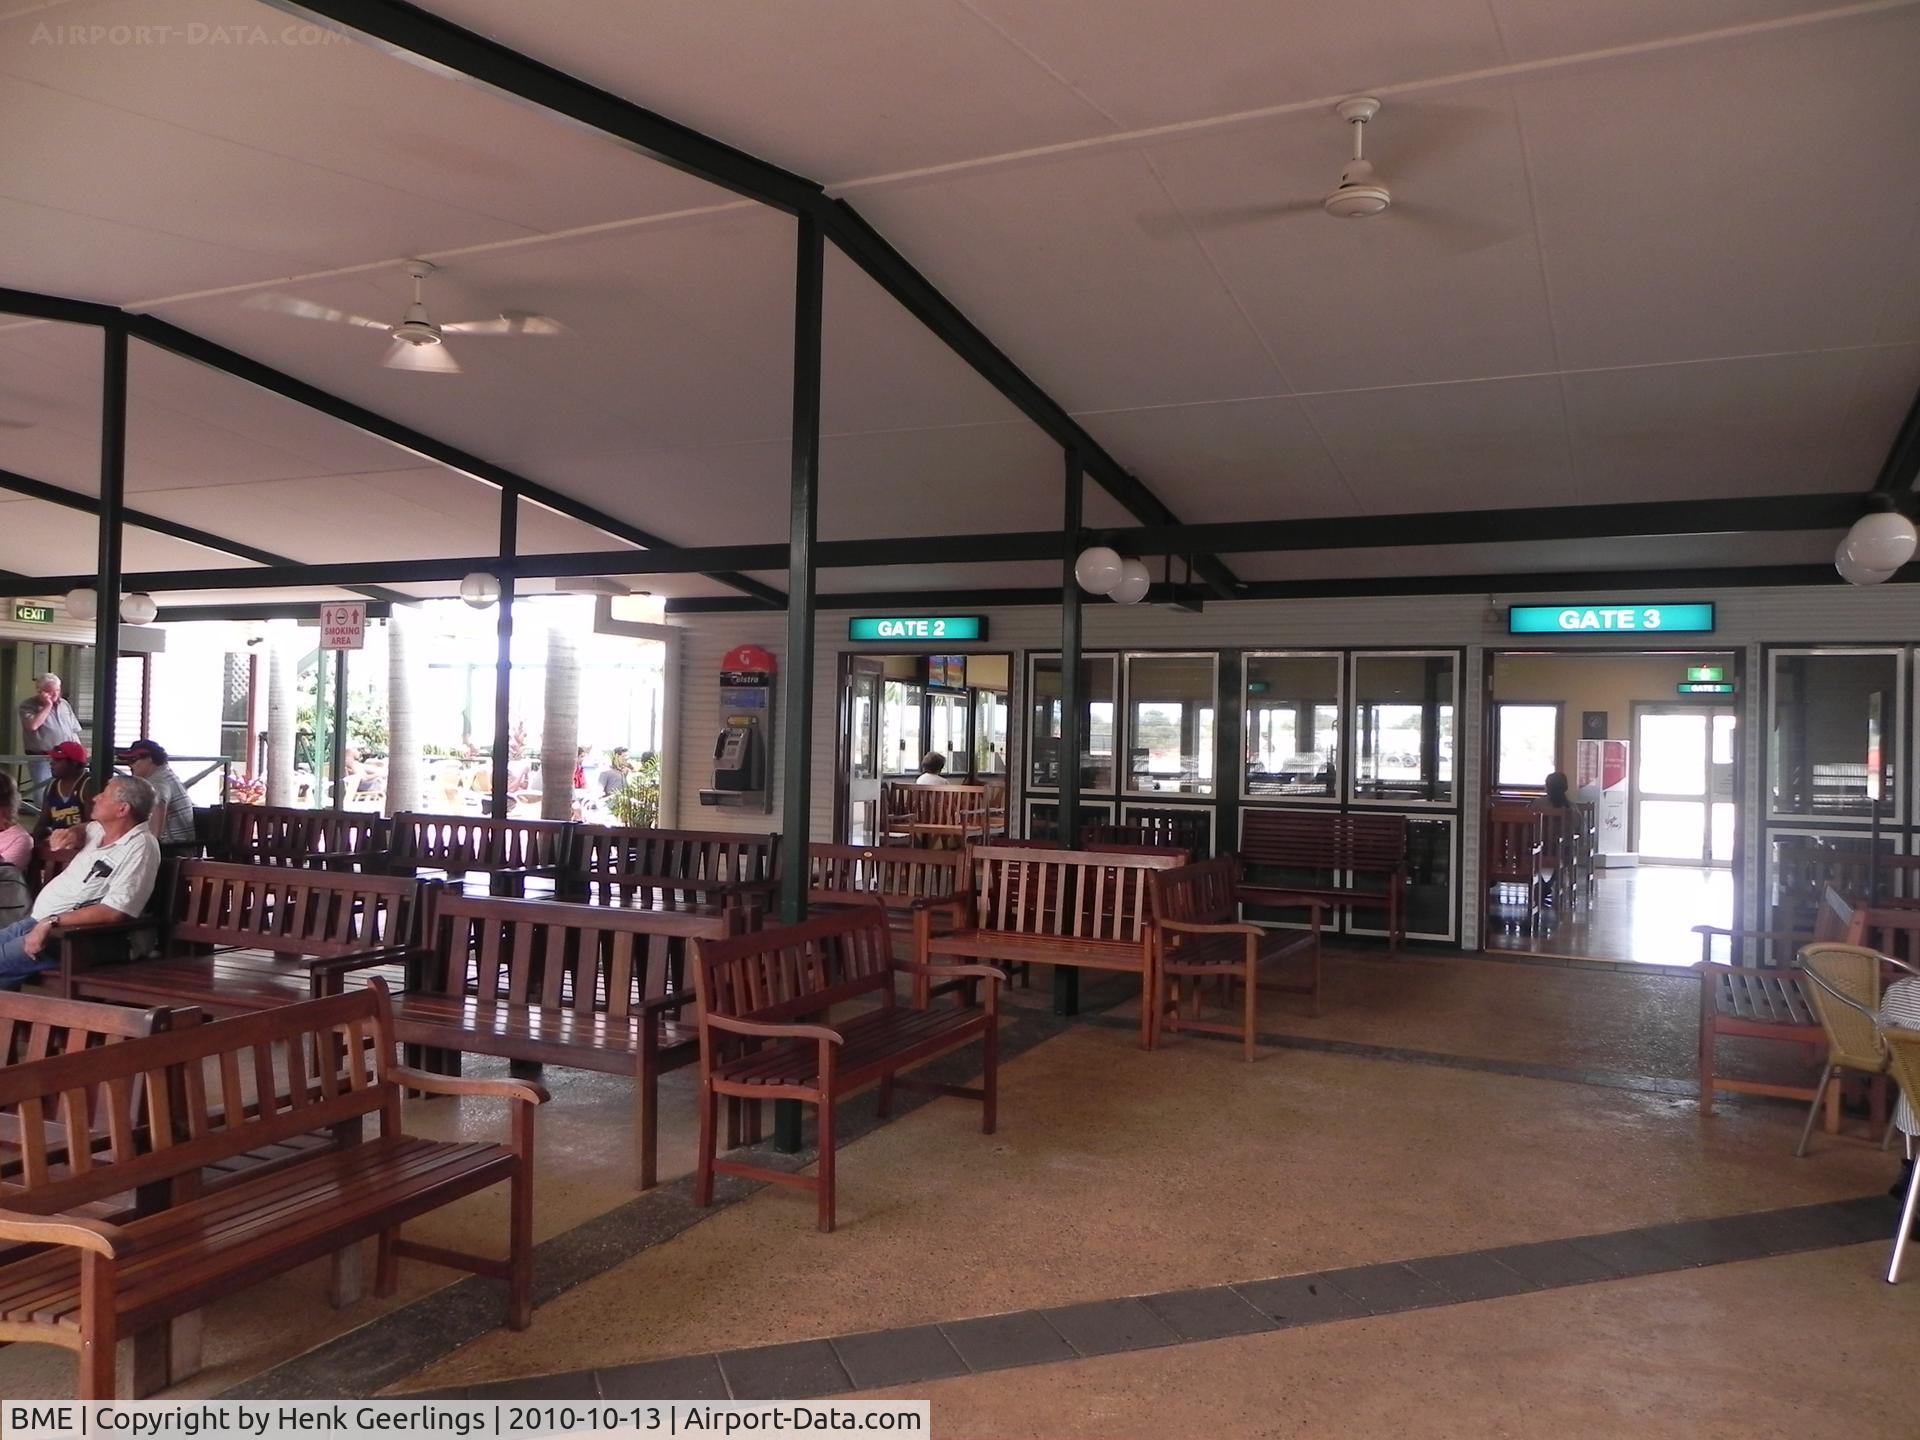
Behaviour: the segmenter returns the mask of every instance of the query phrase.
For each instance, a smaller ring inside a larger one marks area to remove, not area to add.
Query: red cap
[[[88,763],[88,752],[78,741],[67,740],[51,748],[47,753],[49,759],[58,758],[83,766]]]

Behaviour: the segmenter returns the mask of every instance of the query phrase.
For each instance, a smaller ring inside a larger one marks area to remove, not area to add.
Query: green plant
[[[649,752],[628,764],[622,788],[609,797],[608,807],[618,824],[629,827],[651,827],[657,822],[660,805],[660,758],[657,753]]]

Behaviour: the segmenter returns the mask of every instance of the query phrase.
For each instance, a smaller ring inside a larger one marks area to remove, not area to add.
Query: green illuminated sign
[[[51,606],[16,603],[13,608],[13,617],[16,622],[43,624],[53,623],[54,612]]]
[[[1676,685],[1677,693],[1683,695],[1730,695],[1736,692],[1736,686],[1730,682],[1684,682]]]
[[[1686,672],[1688,681],[1695,682],[1720,682],[1725,679],[1723,667],[1717,666],[1689,666]]]
[[[942,642],[983,640],[987,638],[987,620],[980,616],[930,616],[926,617],[853,617],[849,623],[849,641],[915,641]]]
[[[1509,611],[1509,632],[1513,634],[1657,634],[1713,632],[1715,625],[1715,605],[1711,602],[1683,604],[1630,604],[1612,603],[1551,606],[1512,606]]]

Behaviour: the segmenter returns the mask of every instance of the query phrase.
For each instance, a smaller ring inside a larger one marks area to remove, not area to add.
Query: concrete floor
[[[1689,1095],[1638,1084],[1635,1076],[1684,1082],[1692,1073],[1696,989],[1692,978],[1372,953],[1331,960],[1324,1016],[1310,1019],[1297,997],[1266,997],[1262,1029],[1303,1040],[1380,1047],[1356,1054],[1274,1047],[1249,1067],[1231,1044],[1177,1036],[1153,1056],[1133,1048],[1132,1001],[1042,1044],[1003,1067],[1001,1134],[982,1138],[975,1106],[940,1100],[846,1147],[840,1167],[840,1232],[817,1235],[806,1197],[760,1192],[542,1305],[528,1334],[495,1331],[405,1380],[397,1390],[424,1389],[1558,1237],[1861,1195],[1887,1185],[1894,1162],[1855,1140],[1825,1140],[1807,1162],[1789,1159],[1799,1111],[1766,1101],[1727,1106],[1703,1120]],[[1271,1357],[1242,1374],[1235,1347],[1300,1346],[1307,1408],[1345,1404],[1340,1355],[1354,1333],[1398,1338],[1395,1385],[1417,1409],[1417,1376],[1500,1379],[1510,1403],[1449,1383],[1457,1431],[1428,1416],[1407,1433],[1524,1433],[1485,1421],[1553,1386],[1558,1344],[1601,1372],[1639,1375],[1640,1340],[1594,1296],[1622,1292],[1620,1316],[1676,1304],[1733,1356],[1742,1337],[1764,1341],[1786,1315],[1797,1335],[1813,1334],[1797,1266],[1825,1276],[1837,1333],[1875,1333],[1885,1306],[1920,1302],[1920,1273],[1897,1293],[1875,1280],[1884,1246],[1726,1268],[1784,1275],[1795,1290],[1760,1303],[1665,1298],[1674,1286],[1726,1287],[1719,1270],[1633,1281],[1331,1327],[1308,1340],[1291,1332],[1103,1362],[1085,1361],[937,1385],[941,1433],[1131,1433],[1095,1424],[1084,1403],[1090,1387],[1145,1387],[1125,1403],[1223,1406],[1220,1433],[1316,1433],[1281,1406],[1270,1428],[1246,1428],[1275,1399]],[[208,1369],[178,1393],[213,1394],[449,1282],[451,1273],[405,1263],[401,1296],[335,1313],[324,1305],[324,1265],[222,1300],[208,1313]],[[552,1070],[540,1138],[539,1234],[553,1236],[628,1201],[629,1084],[619,1079]],[[0,1350],[0,1394],[23,1398],[70,1394],[73,1364],[62,1351],[19,1345]],[[501,1234],[504,1189],[421,1222],[420,1238],[490,1248]],[[663,1095],[662,1177],[685,1174],[693,1160],[691,1072],[668,1076]],[[410,1122],[426,1134],[499,1133],[498,1105],[415,1103]],[[1551,1310],[1570,1338],[1515,1352],[1511,1326],[1477,1318],[1522,1303]],[[1504,1334],[1467,1365],[1460,1335],[1488,1323]],[[1799,1073],[1799,1055],[1754,1045],[1753,1065]],[[1552,1079],[1469,1068],[1480,1061],[1552,1067]],[[1380,1368],[1378,1349],[1354,1351],[1353,1366]],[[1044,1005],[1043,982],[1014,1003]]]

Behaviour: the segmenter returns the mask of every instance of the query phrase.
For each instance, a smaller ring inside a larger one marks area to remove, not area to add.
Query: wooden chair
[[[1525,898],[1526,929],[1530,934],[1538,928],[1547,872],[1544,860],[1543,814],[1531,808],[1495,806],[1489,809],[1486,823],[1485,880],[1496,892],[1518,890]]]
[[[716,1172],[812,1191],[816,1195],[819,1230],[831,1233],[835,1222],[835,1106],[839,1100],[877,1082],[881,1116],[889,1114],[895,1087],[917,1088],[981,1101],[983,1134],[996,1127],[998,991],[1002,973],[986,965],[916,965],[894,960],[885,910],[878,902],[825,913],[794,926],[771,928],[735,938],[697,941],[696,987],[700,1004],[700,1147],[695,1199],[710,1206]],[[818,1166],[814,1178],[717,1158],[717,1107],[722,1096],[756,1106],[767,1099],[814,1104],[818,1114]],[[901,1071],[978,1039],[983,1044],[983,1080],[979,1087],[937,1085],[905,1077]],[[920,981],[968,979],[985,986],[985,1003],[903,1008],[897,1001],[895,976],[904,971]],[[870,1007],[835,1022],[832,1011],[847,1004]]]
[[[1222,859],[1151,872],[1156,977],[1155,1016],[1156,1038],[1160,1028],[1235,1035],[1242,1041],[1245,1060],[1254,1060],[1258,993],[1261,989],[1309,995],[1313,1014],[1319,1014],[1322,914],[1326,903],[1307,896],[1296,900],[1310,910],[1310,928],[1304,932],[1270,929],[1238,921],[1239,907],[1233,862]],[[1234,982],[1242,986],[1242,1010],[1235,1024],[1200,1020],[1201,993],[1206,983],[1221,983],[1230,1002]],[[1306,982],[1260,981],[1259,966],[1301,956],[1309,960]],[[1181,1018],[1181,979],[1191,980],[1192,1018]]]

